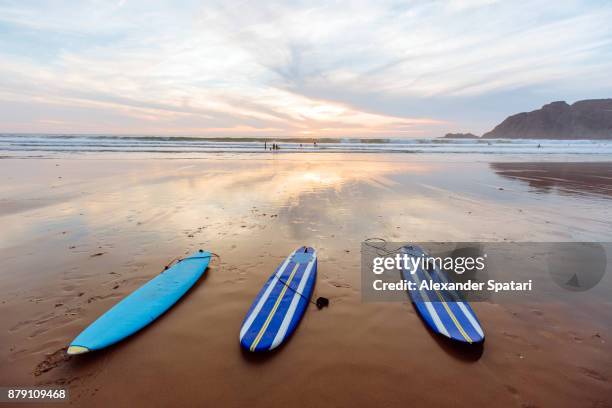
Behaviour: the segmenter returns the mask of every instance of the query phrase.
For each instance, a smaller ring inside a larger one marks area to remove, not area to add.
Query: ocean
[[[290,138],[237,138],[182,137],[144,136],[87,135],[0,134],[0,156],[5,157],[42,156],[60,153],[102,153],[107,152],[130,153],[187,154],[240,152],[251,153],[268,153],[272,142],[280,146],[276,153],[312,152],[357,153],[361,152],[374,153],[448,153],[459,154],[463,153],[478,154],[582,154],[589,155],[612,154],[612,140],[599,140],[477,139],[454,139],[432,138],[406,139],[391,138],[385,139],[333,138],[312,139]],[[265,143],[268,149],[263,148]]]

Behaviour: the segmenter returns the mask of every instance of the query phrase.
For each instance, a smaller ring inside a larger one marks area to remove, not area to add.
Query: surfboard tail
[[[74,355],[83,354],[91,351],[89,348],[81,346],[75,345],[70,345],[67,350],[67,354],[70,355]]]

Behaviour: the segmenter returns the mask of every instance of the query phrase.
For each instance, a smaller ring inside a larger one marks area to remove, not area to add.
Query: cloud
[[[472,0],[468,1],[358,2],[284,2],[278,3],[224,2],[218,3],[184,2],[171,5],[164,2],[125,1],[115,2],[11,2],[0,5],[0,107],[17,103],[24,111],[1,118],[1,131],[31,131],[94,132],[243,135],[247,134],[343,136],[435,136],[444,130],[484,130],[491,127],[519,104],[540,104],[561,95],[568,99],[612,90],[612,82],[606,74],[612,70],[612,6],[604,2],[560,1],[552,10],[544,0],[507,2]]]

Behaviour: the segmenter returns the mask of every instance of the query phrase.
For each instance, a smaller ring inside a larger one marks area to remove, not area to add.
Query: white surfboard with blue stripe
[[[289,255],[279,266],[263,287],[255,299],[246,316],[240,331],[240,342],[242,347],[253,352],[272,350],[280,345],[293,333],[300,321],[307,307],[311,297],[316,279],[317,265],[316,251],[310,247],[301,247]]]
[[[481,343],[484,339],[484,332],[472,308],[457,291],[451,290],[422,289],[424,290],[409,290],[408,292],[415,307],[425,322],[433,331],[456,341],[467,343]],[[405,280],[414,282],[419,289],[423,281],[432,281],[436,283],[445,283],[449,281],[444,272],[435,267],[430,272],[418,266],[414,271],[407,269],[402,269],[402,275]],[[415,245],[402,247],[402,252],[417,258],[428,255],[421,248]]]

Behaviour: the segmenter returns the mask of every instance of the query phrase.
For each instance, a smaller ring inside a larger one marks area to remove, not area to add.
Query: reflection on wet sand
[[[506,163],[490,163],[492,169],[499,175],[512,179],[520,180],[528,183],[531,188],[540,193],[546,193],[557,191],[562,194],[572,195],[593,194],[605,197],[612,197],[612,162],[592,162],[580,163],[576,162],[558,163],[550,163],[514,162]]]
[[[194,229],[205,228],[209,239],[232,236],[250,239],[265,227],[261,222],[267,218],[284,238],[300,244],[306,239],[317,245],[326,240],[330,247],[341,247],[346,242],[355,244],[369,237],[382,236],[390,240],[429,240],[578,239],[599,240],[608,232],[602,223],[611,213],[605,206],[595,211],[591,200],[566,202],[558,195],[549,195],[547,204],[526,189],[518,194],[507,191],[515,179],[525,180],[542,189],[562,186],[570,192],[585,191],[609,192],[605,170],[609,173],[611,165],[606,163],[492,163],[413,160],[406,156],[329,155],[316,157],[295,155],[273,160],[226,158],[222,160],[116,160],[106,167],[101,160],[27,160],[28,173],[21,172],[20,167],[24,161],[6,160],[1,163],[7,172],[19,176],[0,202],[0,215],[8,218],[3,231],[5,238],[0,247],[15,245],[58,229],[81,235],[99,234],[105,230],[119,230],[142,237],[147,231],[149,240],[164,239],[169,234],[181,232],[191,236]],[[260,222],[252,226],[247,222],[256,214]],[[341,243],[332,238],[343,236]]]
[[[511,310],[482,302],[474,306],[488,336],[485,350],[468,356],[430,334],[409,305],[402,303],[361,304],[360,244],[367,237],[380,237],[390,241],[600,240],[609,236],[610,203],[590,196],[538,195],[483,160],[457,161],[441,156],[429,160],[407,155],[289,155],[266,159],[244,156],[216,156],[195,160],[144,160],[104,159],[0,160],[0,174],[8,174],[0,203],[1,238],[0,307],[0,346],[0,377],[19,385],[46,384],[71,387],[71,405],[92,407],[144,405],[163,406],[265,406],[314,406],[324,399],[329,406],[404,406],[406,401],[417,401],[424,406],[447,406],[455,395],[478,386],[479,392],[462,394],[467,406],[501,405],[575,406],[590,398],[609,394],[610,386],[592,376],[611,377],[608,344],[610,308],[580,308],[588,318],[579,319],[566,307],[518,305]],[[289,342],[272,358],[253,364],[239,352],[238,329],[252,300],[275,267],[291,251],[305,243],[318,248],[319,266],[315,295],[330,298],[331,307],[321,312],[312,307]],[[62,348],[105,310],[161,271],[173,258],[202,247],[217,253],[203,282],[153,326],[108,350],[82,359],[63,360]],[[449,385],[449,393],[437,393],[440,378]],[[134,382],[133,372],[151,373]],[[404,380],[420,387],[396,387]],[[567,375],[550,376],[551,368]]]
[[[394,183],[387,176],[400,173],[416,175],[432,171],[433,167],[430,163],[415,163],[392,161],[386,162],[361,160],[357,161],[346,161],[334,160],[335,155],[329,160],[311,160],[305,161],[295,160],[256,160],[245,162],[218,163],[215,170],[202,172],[199,166],[185,166],[172,176],[165,175],[144,181],[148,183],[168,182],[172,179],[188,181],[178,188],[200,188],[213,194],[233,191],[251,196],[263,195],[261,197],[271,201],[281,202],[305,192],[321,189],[339,189],[350,182],[363,182],[387,186]]]

